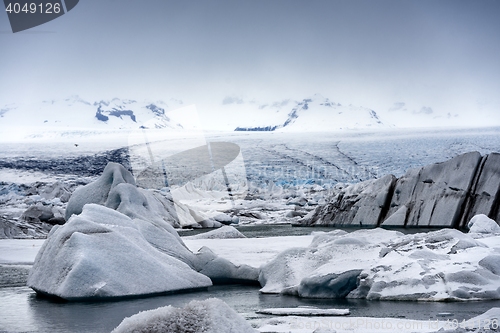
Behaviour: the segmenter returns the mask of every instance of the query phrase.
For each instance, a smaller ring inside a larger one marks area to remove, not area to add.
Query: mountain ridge
[[[286,118],[282,123],[267,124],[263,126],[250,126],[246,127],[240,126],[236,127],[235,131],[320,131],[350,129],[371,128],[381,128],[388,127],[381,120],[377,113],[373,110],[361,107],[350,106],[344,106],[339,103],[335,103],[324,97],[318,94],[309,98],[305,98],[300,101],[296,102],[288,113]]]

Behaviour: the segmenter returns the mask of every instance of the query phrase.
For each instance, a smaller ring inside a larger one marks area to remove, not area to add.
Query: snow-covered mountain
[[[80,130],[100,131],[135,130],[144,128],[151,129],[227,131],[269,131],[292,132],[326,132],[344,130],[372,130],[399,127],[436,127],[457,126],[462,120],[458,114],[443,114],[430,107],[423,107],[419,109],[412,105],[401,102],[395,103],[389,110],[368,108],[334,101],[317,94],[310,97],[298,99],[292,98],[270,102],[266,102],[229,96],[214,104],[210,100],[197,105],[185,106],[180,100],[172,99],[162,101],[123,99],[115,98],[108,100],[85,100],[77,96],[62,99],[31,103],[20,103],[0,106],[0,136],[5,137],[14,135],[28,137],[27,132],[74,132]]]
[[[171,100],[167,103],[163,101],[140,101],[115,98],[110,100],[88,101],[77,96],[73,96],[67,99],[46,101],[38,103],[11,105],[0,107],[0,130],[9,130],[15,128],[36,128],[37,130],[70,129],[112,130],[149,128],[158,129],[166,128],[173,129],[184,129],[183,123],[173,111],[170,115],[169,111],[183,106],[181,101]]]
[[[259,105],[258,108],[262,116],[257,119],[253,119],[250,125],[245,124],[237,127],[234,131],[270,131],[311,132],[354,129],[382,128],[386,127],[374,110],[350,105],[343,105],[334,102],[316,93],[314,96],[293,102],[289,101],[267,105]]]

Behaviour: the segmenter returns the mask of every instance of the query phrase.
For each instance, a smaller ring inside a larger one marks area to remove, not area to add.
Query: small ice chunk
[[[235,228],[231,226],[223,226],[223,227],[207,232],[201,233],[193,236],[183,237],[186,239],[220,239],[241,238],[246,238],[246,236],[245,236]]]
[[[500,233],[500,226],[493,220],[489,218],[483,214],[478,214],[472,218],[468,224],[469,233],[484,233],[489,234],[487,233],[493,234]]]
[[[141,333],[161,333],[165,332],[174,333],[189,332],[198,333],[231,333],[235,332],[242,333],[254,333],[259,332],[254,329],[237,313],[221,300],[214,298],[201,301],[192,301],[183,308],[177,308],[170,306],[162,307],[155,309],[141,312],[130,317],[125,318],[111,333],[119,333],[132,332]]]
[[[295,308],[272,308],[262,309],[255,312],[260,314],[264,314],[284,316],[289,316],[287,315],[294,316],[340,316],[349,315],[350,313],[349,309],[336,309],[332,308],[328,309],[322,309],[311,307],[299,307]]]

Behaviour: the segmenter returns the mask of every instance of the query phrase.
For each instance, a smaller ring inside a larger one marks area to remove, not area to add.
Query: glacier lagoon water
[[[401,130],[389,133],[378,133],[358,132],[317,135],[277,133],[236,133],[208,136],[207,140],[235,142],[241,147],[248,179],[255,187],[265,187],[271,179],[279,185],[292,185],[312,183],[321,184],[341,182],[355,182],[392,173],[399,177],[409,168],[446,160],[459,154],[476,150],[483,154],[500,150],[500,128],[475,130],[448,130],[439,132],[432,130],[407,131]],[[288,296],[260,294],[257,287],[247,286],[212,286],[208,291],[111,302],[73,303],[57,303],[38,298],[32,290],[19,284],[19,279],[14,285],[0,284],[0,332],[109,332],[126,317],[141,311],[167,305],[180,306],[191,300],[219,297],[248,319],[257,319],[264,316],[255,313],[257,309],[273,307],[292,307],[302,305],[311,305],[321,307],[349,308],[352,316],[391,317],[427,320],[467,319],[494,307],[500,307],[500,301],[464,303],[373,302],[358,300],[324,300],[304,299]],[[124,147],[120,143],[103,146],[101,141],[88,146],[81,144],[76,148],[70,139],[67,143],[50,143],[0,144],[1,167],[12,170],[16,178],[30,174],[34,171],[46,172],[48,180],[82,176],[75,168],[73,155],[93,157],[87,161],[101,160],[101,155],[93,156],[105,149]],[[299,228],[274,226],[276,235],[296,235],[312,231]],[[270,235],[266,226],[247,228],[247,236]],[[450,317],[438,317],[439,313],[451,313]],[[176,145],[161,143],[167,150]],[[0,267],[0,276],[7,273]],[[40,173],[33,176],[37,181]]]
[[[180,307],[192,300],[202,300],[213,297],[221,299],[245,318],[253,322],[268,316],[255,313],[258,309],[284,307],[311,306],[322,308],[348,308],[351,312],[351,317],[405,318],[414,320],[437,321],[456,320],[461,321],[480,314],[493,307],[500,307],[500,301],[438,303],[434,302],[392,302],[386,301],[305,299],[292,296],[265,294],[261,294],[256,286],[235,285],[213,286],[204,291],[116,301],[96,302],[56,302],[38,297],[34,291],[23,285],[23,276],[22,271],[27,272],[28,266],[22,266],[15,270],[10,266],[0,266],[0,276],[4,276],[0,285],[0,333],[37,332],[45,333],[52,332],[57,333],[110,332],[126,317],[142,311],[169,305]],[[237,227],[248,237],[253,237],[309,234],[313,231],[331,231],[333,228],[322,228],[292,227],[288,225],[250,225]],[[422,231],[421,229],[400,229],[407,233]],[[199,231],[185,231],[185,235]],[[354,231],[356,227],[344,230]],[[12,274],[11,280],[5,277]]]
[[[313,306],[321,308],[348,308],[351,312],[351,317],[369,317],[402,318],[418,320],[456,320],[461,321],[482,313],[493,307],[500,307],[500,301],[462,303],[396,302],[380,301],[303,299],[291,296],[271,295],[259,293],[258,288],[251,286],[231,285],[229,286],[215,286],[201,292],[170,295],[147,298],[124,300],[112,302],[59,303],[40,298],[28,287],[14,287],[0,288],[0,332],[23,332],[58,333],[109,332],[114,328],[126,317],[142,311],[169,305],[180,307],[192,300],[202,300],[213,297],[221,299],[247,319],[254,320],[267,317],[255,313],[258,309],[280,307]],[[445,318],[440,314],[449,313]]]

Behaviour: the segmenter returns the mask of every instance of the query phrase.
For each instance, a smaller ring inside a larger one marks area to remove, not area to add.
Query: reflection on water
[[[0,288],[0,332],[49,332],[60,333],[73,332],[77,333],[86,332],[109,332],[114,328],[126,317],[142,311],[168,305],[179,307],[192,300],[201,300],[212,297],[216,297],[221,299],[247,319],[253,319],[266,316],[255,314],[255,311],[262,308],[308,306],[343,308],[350,308],[351,316],[388,317],[429,320],[444,319],[437,315],[444,312],[451,312],[453,316],[445,318],[451,320],[456,319],[460,321],[484,312],[492,307],[500,307],[500,301],[465,303],[397,302],[388,302],[357,300],[336,300],[302,299],[291,296],[272,295],[260,294],[257,287],[233,285],[229,286],[213,286],[207,291],[110,302],[96,302],[58,303],[37,297],[33,291],[26,287]]]

